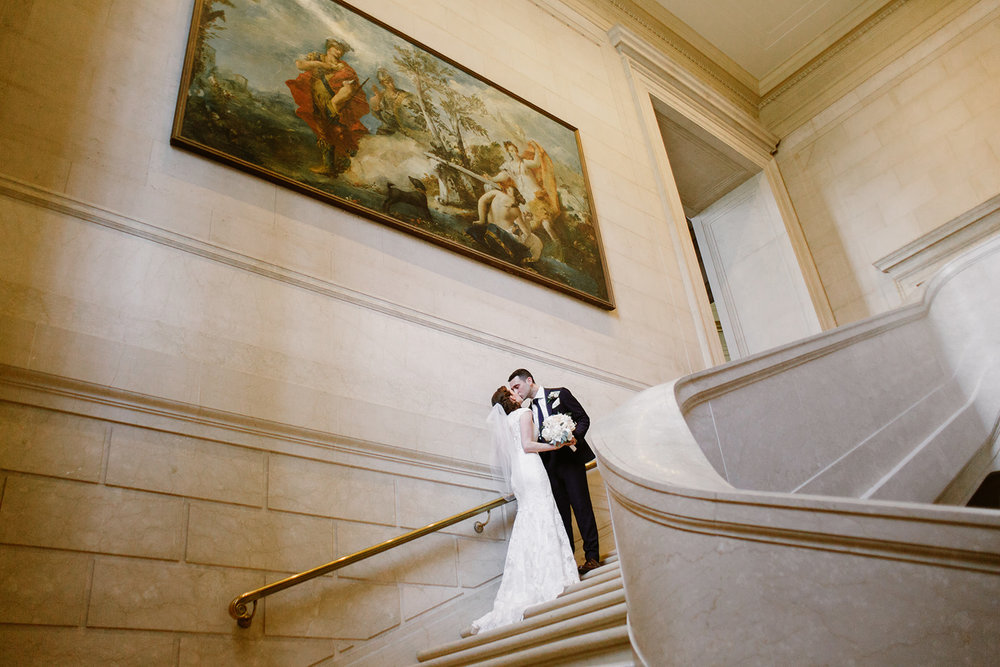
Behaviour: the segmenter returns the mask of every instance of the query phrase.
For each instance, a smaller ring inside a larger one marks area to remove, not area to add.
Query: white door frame
[[[621,55],[652,162],[656,171],[665,217],[672,222],[670,232],[678,262],[681,267],[685,291],[698,335],[703,361],[706,367],[724,363],[725,359],[716,331],[715,321],[704,285],[681,201],[661,136],[653,100],[672,108],[761,168],[765,173],[776,202],[818,320],[823,330],[837,326],[831,307],[774,157],[779,140],[746,111],[627,28],[617,24],[608,33],[612,43]]]

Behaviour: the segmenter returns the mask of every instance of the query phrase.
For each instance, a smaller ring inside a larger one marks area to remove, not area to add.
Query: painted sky
[[[310,51],[322,51],[327,38],[334,37],[348,43],[353,49],[344,58],[357,72],[362,81],[370,79],[365,91],[371,93],[370,82],[376,81],[375,72],[380,65],[392,72],[399,87],[412,92],[414,88],[392,62],[396,47],[413,48],[412,44],[330,0],[232,0],[235,7],[217,6],[225,11],[226,22],[217,22],[217,36],[209,42],[216,51],[217,67],[245,76],[251,87],[262,91],[283,93],[288,91],[285,81],[299,75],[294,62]],[[462,94],[480,96],[493,118],[477,118],[494,141],[518,140],[498,119],[502,117],[524,129],[525,138],[537,140],[553,159],[564,163],[574,171],[581,171],[574,132],[463,71],[449,65],[454,72],[452,86]],[[467,142],[484,141],[477,137],[466,137]]]

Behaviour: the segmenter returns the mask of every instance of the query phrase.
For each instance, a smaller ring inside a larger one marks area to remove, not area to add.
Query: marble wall
[[[691,219],[718,311],[730,358],[735,359],[821,332],[821,328],[779,212],[764,173],[751,178]]]
[[[23,374],[16,383],[8,376],[0,388],[0,636],[6,658],[21,664],[228,664],[247,659],[265,664],[306,664],[353,659],[371,638],[393,630],[408,634],[441,616],[449,620],[421,633],[440,642],[455,639],[462,623],[488,609],[501,573],[513,507],[495,509],[482,535],[474,532],[474,518],[260,601],[250,629],[239,629],[226,610],[235,596],[370,546],[497,497],[487,471],[352,449],[345,443],[317,440],[322,434],[227,422],[223,413],[184,414],[180,405],[150,404],[140,397],[117,394],[113,401],[102,388],[64,385],[58,395]],[[597,512],[605,534],[609,523],[607,501],[598,495]],[[603,492],[599,477],[594,476],[594,494]]]
[[[501,516],[482,537],[464,525],[267,600],[250,629],[239,630],[225,609],[236,594],[495,498],[485,467],[487,399],[515,367],[526,366],[547,386],[569,385],[595,418],[649,384],[704,364],[655,184],[637,160],[641,138],[617,55],[598,28],[582,32],[544,2],[361,1],[358,7],[578,127],[618,309],[601,309],[168,144],[193,1],[32,0],[0,6],[0,293],[0,428],[1,632],[6,653],[27,662],[187,664],[252,661],[300,665],[356,653],[394,631],[417,635],[436,618],[442,641],[452,638],[488,605],[501,563],[505,522]],[[607,547],[611,548],[605,494],[596,476],[593,491]]]
[[[1000,188],[1000,27],[1000,5],[993,0],[970,3],[956,16],[920,23],[894,42],[913,46],[783,139],[777,158],[839,325],[897,307],[904,299],[891,278],[874,267],[873,262],[995,196]],[[861,65],[844,57],[846,68]]]
[[[168,144],[193,1],[28,0],[0,4],[0,333],[3,498],[0,509],[3,644],[38,662],[116,661],[167,664],[208,662],[221,655],[267,662],[309,662],[362,649],[367,639],[421,618],[495,581],[500,536],[450,532],[265,604],[266,621],[240,631],[223,611],[234,594],[326,557],[359,548],[401,529],[449,515],[489,495],[483,422],[489,396],[514,368],[527,365],[546,386],[569,385],[597,420],[641,389],[699,369],[705,364],[668,213],[620,57],[605,34],[611,26],[550,0],[510,0],[505,2],[357,0],[358,7],[579,128],[617,309],[606,311]],[[852,319],[870,294],[883,295],[871,310],[892,305],[859,258],[965,210],[996,190],[996,8],[984,0],[906,60],[782,143],[781,167],[839,318]],[[906,129],[918,128],[926,139],[915,143]],[[245,526],[269,539],[246,537]]]

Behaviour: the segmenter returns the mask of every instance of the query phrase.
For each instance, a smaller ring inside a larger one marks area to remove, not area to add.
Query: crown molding
[[[755,117],[759,103],[755,80],[747,73],[713,47],[708,46],[716,56],[726,61],[740,76],[736,76],[730,71],[661,21],[630,0],[609,0],[609,4],[632,26],[627,29],[631,32],[642,31],[645,37],[662,49],[662,56],[674,55],[677,66],[683,68],[700,80],[703,87],[710,87],[723,94],[734,104]],[[661,14],[668,14],[665,9]]]
[[[719,50],[656,2],[649,0],[530,0],[546,11],[558,17],[570,16],[570,27],[579,30],[580,23],[574,17],[584,17],[588,26],[595,26],[603,32],[599,43],[607,44],[607,31],[616,25],[622,24],[652,43],[666,55],[672,57],[735,104],[751,115],[755,113],[759,99],[756,79]]]
[[[757,94],[759,86],[757,78],[709,41],[667,9],[657,0],[615,0],[613,4],[620,9],[621,13],[654,32],[673,48],[682,53],[694,63],[714,77],[719,76],[723,79],[738,83],[748,98],[752,98]]]
[[[873,25],[888,16],[885,10],[894,11],[901,3],[897,0],[868,0],[861,3],[848,14],[800,49],[783,63],[761,77],[758,87],[760,94],[764,97],[802,70],[818,59],[827,59],[833,56],[836,49],[844,48],[863,31],[871,29],[865,25],[869,23]]]
[[[609,31],[609,38],[617,50],[636,68],[642,71],[654,86],[663,89],[666,94],[684,101],[697,118],[690,118],[697,122],[706,120],[715,125],[720,132],[727,134],[746,146],[750,152],[765,162],[776,149],[779,139],[764,127],[751,113],[708,84],[703,79],[626,26],[618,24]]]
[[[951,0],[946,3],[922,2],[918,0],[894,0],[791,75],[762,94],[759,106],[759,117],[768,128],[783,138],[846,95],[877,75],[881,76],[911,51],[981,0]]]
[[[809,61],[781,80],[777,81],[778,71],[761,81],[761,96],[758,108],[762,109],[832,60],[906,4],[910,0],[894,0],[835,42]]]

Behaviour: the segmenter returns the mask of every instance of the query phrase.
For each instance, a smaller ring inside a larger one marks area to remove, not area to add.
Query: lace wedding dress
[[[490,419],[494,446],[504,460],[501,465],[504,474],[509,476],[510,489],[517,498],[517,510],[508,547],[502,580],[492,611],[472,623],[474,633],[520,621],[527,607],[554,599],[568,586],[579,581],[576,561],[570,548],[564,526],[551,492],[550,483],[538,453],[525,453],[522,448],[519,421],[526,408],[521,408],[507,415],[496,405]]]

